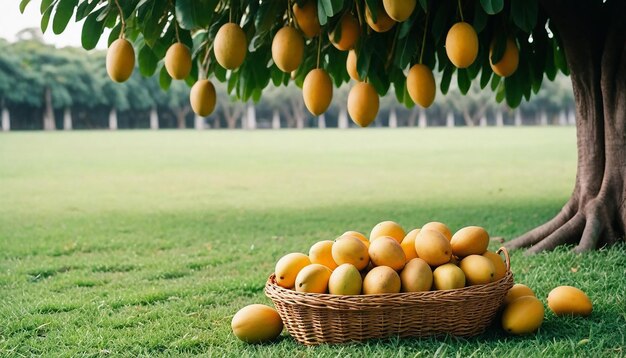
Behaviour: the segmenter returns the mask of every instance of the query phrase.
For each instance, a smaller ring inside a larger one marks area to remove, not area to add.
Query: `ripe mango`
[[[346,68],[350,78],[356,81],[361,82],[362,80],[359,75],[358,73],[357,66],[357,57],[356,53],[354,49],[352,49],[351,51],[350,49],[346,62]]]
[[[406,264],[400,275],[402,287],[402,292],[413,292],[428,291],[431,289],[433,282],[433,273],[427,262],[419,258],[413,258]]]
[[[410,17],[414,10],[416,5],[416,0],[383,0],[383,5],[385,10],[391,18],[398,22],[402,22],[406,20]]]
[[[393,221],[383,221],[374,226],[374,227],[371,231],[369,239],[371,243],[377,238],[381,236],[386,236],[391,237],[399,243],[401,243],[406,234],[403,228],[397,223]]]
[[[304,40],[302,34],[296,29],[290,26],[285,26],[279,30],[273,38],[271,51],[272,53],[272,59],[280,70],[287,73],[291,72],[297,69],[302,62],[304,54]]]
[[[440,222],[433,221],[433,222],[426,223],[426,224],[422,226],[421,230],[432,230],[436,231],[440,233],[449,241],[451,240],[452,234],[451,230],[448,227],[448,226]]]
[[[349,92],[347,106],[349,116],[359,127],[368,127],[376,118],[379,110],[380,102],[378,94],[372,84],[364,82],[358,82]]]
[[[337,238],[332,247],[332,256],[334,261],[339,265],[346,263],[349,263],[353,265],[359,270],[364,269],[370,261],[367,247],[358,238],[351,236],[344,236]]]
[[[279,336],[283,328],[283,323],[277,311],[271,307],[260,304],[253,304],[245,307],[238,311],[231,320],[231,327],[233,332],[237,338],[248,343],[259,343],[272,340]]]
[[[435,99],[436,93],[436,85],[434,76],[432,70],[427,66],[423,64],[415,64],[410,69],[406,81],[406,88],[412,100],[417,104],[424,108],[427,108],[431,106]]]
[[[592,303],[588,296],[581,290],[575,287],[569,286],[560,286],[553,289],[549,294],[547,298],[549,308],[558,316],[564,315],[587,316],[591,314],[592,310]]]
[[[489,236],[486,230],[481,227],[475,226],[468,226],[457,231],[452,237],[451,241],[450,241],[454,255],[461,257],[469,256],[474,254],[481,255],[486,251],[489,243]]]
[[[443,290],[456,289],[465,287],[466,282],[464,272],[457,266],[451,263],[447,263],[436,268],[433,272],[433,287],[437,290]]]
[[[219,64],[226,69],[234,70],[242,65],[247,53],[247,42],[246,35],[242,28],[237,24],[233,23],[226,23],[218,30],[213,44],[213,48],[216,59]]]
[[[394,238],[387,236],[379,236],[375,241],[371,242],[368,252],[370,259],[375,266],[388,266],[397,271],[401,270],[405,266],[406,260],[406,256],[401,246]]]
[[[497,281],[503,278],[506,274],[506,266],[501,256],[494,252],[490,251],[486,251],[482,256],[486,257],[491,261],[494,266],[495,271],[493,281]]]
[[[370,243],[367,237],[363,234],[359,232],[355,231],[347,231],[341,235],[341,237],[346,236],[352,236],[357,238],[360,240],[369,248]]]
[[[489,55],[490,65],[494,73],[502,77],[507,77],[513,74],[517,69],[519,62],[519,51],[515,42],[513,38],[509,37],[506,42],[505,52],[499,62],[493,64],[492,58],[493,48],[495,44],[495,40],[491,45]]]
[[[301,253],[291,253],[282,257],[276,264],[275,271],[276,282],[279,286],[290,289],[294,287],[297,274],[306,266],[312,264],[308,256]]]
[[[321,28],[319,21],[317,10],[317,0],[308,0],[301,7],[294,2],[292,9],[298,26],[307,38],[312,38],[320,34]]]
[[[369,26],[375,31],[380,33],[390,31],[396,23],[386,12],[383,6],[378,6],[376,14],[376,21],[374,21],[372,13],[369,7],[366,4],[366,21]]]
[[[320,264],[312,264],[303,268],[298,274],[295,281],[295,290],[298,292],[323,293],[327,292],[329,279],[332,272],[328,267]]]
[[[178,42],[171,45],[167,51],[164,60],[166,70],[173,79],[180,80],[185,79],[190,73],[192,66],[191,52],[187,46],[179,42]]]
[[[324,113],[330,105],[333,95],[333,87],[331,79],[327,72],[322,69],[318,68],[310,71],[305,78],[302,89],[302,92],[305,105],[311,114],[318,116]]]
[[[399,293],[401,288],[401,280],[396,271],[389,267],[385,266],[377,266],[368,272],[363,281],[363,294]]]
[[[114,82],[124,82],[130,78],[134,69],[135,63],[135,55],[133,47],[128,40],[121,38],[112,42],[107,51],[106,58],[106,69],[109,76]]]
[[[424,259],[430,266],[438,266],[446,263],[450,261],[452,254],[450,243],[444,236],[437,231],[422,228],[417,236],[415,240],[415,249],[418,257]]]
[[[470,255],[461,260],[459,266],[465,275],[466,279],[468,285],[477,285],[486,284],[492,282],[495,274],[495,269],[493,263],[486,257],[479,255]]]
[[[416,236],[419,234],[420,230],[419,228],[411,231],[405,236],[401,243],[401,246],[405,254],[407,261],[418,257],[415,248],[415,244],[414,244]]]
[[[206,79],[199,79],[192,87],[190,94],[190,104],[194,112],[201,117],[209,116],[215,108],[216,104],[216,91],[212,82]]]
[[[361,293],[362,285],[362,280],[361,275],[354,265],[348,264],[342,264],[333,271],[329,279],[328,288],[330,294],[343,295],[357,295]]]
[[[515,300],[520,297],[526,296],[530,296],[535,297],[535,293],[527,286],[523,284],[514,284],[512,288],[508,290],[504,300],[504,304],[507,305]]]
[[[309,253],[309,258],[312,263],[316,263],[321,264],[333,270],[338,266],[335,262],[332,257],[332,247],[334,242],[330,240],[327,240],[318,242],[311,246]]]
[[[359,37],[361,28],[358,21],[350,12],[344,14],[340,21],[338,25],[340,28],[340,32],[336,34],[335,31],[329,32],[329,38],[331,42],[338,50],[342,51],[346,51],[352,49],[356,43]],[[341,36],[336,39],[336,35]]]
[[[477,57],[479,44],[476,32],[472,26],[465,22],[458,22],[451,27],[447,34],[446,38],[445,47],[447,55],[451,62],[458,68],[467,68],[474,62]]]
[[[544,306],[535,296],[523,296],[518,298],[505,307],[502,317],[502,326],[506,332],[517,335],[530,333],[536,331],[542,324],[544,317]]]

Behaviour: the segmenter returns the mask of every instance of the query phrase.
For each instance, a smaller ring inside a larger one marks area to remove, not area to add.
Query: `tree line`
[[[76,48],[57,48],[43,43],[39,32],[28,29],[19,34],[20,40],[12,44],[0,38],[0,105],[3,130],[109,129],[160,128],[246,128],[318,128],[333,127],[346,128],[352,125],[347,115],[346,104],[348,85],[336,90],[330,109],[321,117],[312,117],[305,108],[300,90],[291,82],[288,86],[266,88],[259,102],[242,103],[227,95],[226,85],[215,81],[218,98],[216,111],[207,118],[194,116],[189,103],[189,87],[182,81],[173,81],[167,93],[160,88],[158,75],[145,77],[136,69],[128,82],[121,84],[113,83],[106,74],[104,50],[87,52]],[[404,126],[479,126],[572,124],[574,120],[573,96],[569,79],[558,75],[554,82],[546,82],[538,94],[514,111],[494,100],[496,94],[488,87],[481,90],[479,85],[471,86],[470,93],[464,96],[453,81],[447,96],[439,96],[429,109],[407,108],[398,103],[392,92],[381,99],[381,109],[373,126],[397,127]]]

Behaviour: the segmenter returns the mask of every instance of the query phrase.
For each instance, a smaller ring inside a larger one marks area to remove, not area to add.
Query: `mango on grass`
[[[231,327],[235,336],[241,340],[250,343],[259,343],[272,340],[279,336],[283,328],[283,323],[277,311],[271,307],[260,304],[253,304],[245,307],[238,311],[231,320]]]
[[[518,298],[524,296],[530,296],[535,297],[535,293],[527,286],[523,284],[518,283],[513,285],[513,286],[507,293],[504,300],[504,304],[507,305],[509,304]]]
[[[545,310],[542,302],[533,296],[523,296],[518,298],[505,307],[502,317],[502,326],[505,331],[509,333],[518,335],[531,333],[537,330],[541,325],[544,319]]]
[[[547,299],[549,308],[557,315],[570,315],[587,316],[591,314],[592,310],[592,303],[588,296],[581,290],[572,286],[560,286],[553,289],[548,295]]]

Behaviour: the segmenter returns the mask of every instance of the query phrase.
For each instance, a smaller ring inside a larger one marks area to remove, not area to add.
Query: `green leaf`
[[[159,84],[161,88],[162,89],[166,91],[170,88],[172,81],[172,79],[168,73],[165,67],[166,66],[162,66],[160,71],[159,78]]]
[[[486,26],[488,21],[488,17],[487,15],[481,6],[478,2],[476,2],[474,8],[474,17],[472,23],[473,28],[474,28],[477,33],[481,33],[484,29]]]
[[[536,25],[538,12],[538,0],[511,0],[511,16],[515,25],[526,33],[530,33]]]
[[[366,7],[369,11],[373,22],[376,23],[377,21],[378,4],[379,4],[377,0],[365,0],[366,6]],[[364,9],[363,11],[368,11]],[[365,15],[366,14],[362,15],[365,16]]]
[[[448,92],[452,76],[456,68],[456,67],[450,64],[447,64],[444,69],[440,85],[441,92],[445,95]]]
[[[175,10],[176,18],[181,28],[188,30],[207,27],[211,22],[213,14],[218,3],[218,0],[177,0],[175,3]]]
[[[342,10],[344,4],[344,0],[318,0],[318,9],[322,9],[323,13],[328,17],[332,17],[338,13]]]
[[[523,90],[521,86],[519,73],[517,72],[511,76],[504,79],[505,95],[506,101],[510,108],[514,108],[518,107],[521,102],[523,94]]]
[[[111,31],[107,40],[107,43],[109,47],[113,42],[119,38],[121,30],[121,23],[118,23]]]
[[[480,88],[483,89],[488,85],[490,80],[493,73],[488,64],[484,63],[482,69],[480,80]]]
[[[505,98],[506,93],[505,89],[504,82],[499,82],[499,84],[496,89],[496,98],[495,98],[498,103],[501,103]],[[501,77],[495,76],[494,77],[500,78]]]
[[[466,95],[469,90],[471,86],[471,80],[467,69],[459,69],[457,72],[457,81],[460,91],[463,95]]]
[[[504,0],[480,0],[482,7],[487,14],[492,15],[496,14],[503,10],[504,4]]]
[[[40,14],[42,14],[42,15],[47,11],[53,6],[54,0],[42,0],[41,4],[40,5]]]
[[[502,77],[501,77],[494,73],[492,77],[491,86],[492,91],[496,91],[501,81]]]
[[[49,23],[50,17],[52,13],[53,8],[52,6],[48,8],[43,14],[40,25],[42,33],[46,33],[45,32],[47,29]]]
[[[155,72],[157,67],[158,59],[150,47],[145,44],[140,50],[138,55],[138,59],[139,67],[140,71],[143,76],[148,77],[152,76]]]
[[[99,2],[97,1],[84,1],[82,2],[81,2],[76,11],[76,16],[74,20],[79,21],[83,19],[89,15],[99,4]]]
[[[427,12],[428,11],[427,6],[427,0],[419,0],[419,2],[424,12]]]
[[[103,32],[104,27],[104,23],[97,21],[98,16],[105,8],[100,8],[102,9],[97,10],[88,16],[85,21],[83,25],[81,36],[81,42],[84,49],[90,50],[95,48]]]
[[[31,0],[22,0],[19,5],[20,13],[22,13],[23,14],[27,5],[29,4]]]
[[[55,34],[61,34],[65,29],[74,12],[74,11],[78,4],[78,0],[59,0],[58,4],[56,8],[56,12],[53,20],[52,29]]]
[[[501,60],[504,55],[506,48],[507,39],[505,34],[503,33],[497,33],[495,36],[495,41],[493,45],[493,50],[490,55],[492,59],[490,59],[492,63],[497,64]]]

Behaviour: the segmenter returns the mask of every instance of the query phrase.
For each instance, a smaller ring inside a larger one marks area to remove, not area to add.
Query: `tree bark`
[[[572,196],[557,216],[545,224],[505,244],[510,248],[531,247],[527,252],[534,253],[552,249],[561,244],[576,244],[575,251],[581,252],[624,241],[626,229],[626,104],[626,23],[621,17],[626,11],[626,1],[595,2],[577,1],[573,4],[560,0],[546,0],[541,3],[552,18],[551,25],[559,32],[570,70],[576,106],[576,120],[578,155],[577,174]]]
[[[194,116],[194,128],[197,130],[204,130],[205,128],[205,118],[196,114]]]
[[[548,117],[547,113],[545,109],[541,109],[539,112],[539,119],[538,121],[540,126],[547,126],[548,124]]]
[[[321,129],[325,129],[326,127],[326,121],[325,116],[323,113],[319,116],[318,117],[318,128]]]
[[[185,106],[180,108],[177,110],[177,125],[178,129],[186,129],[186,117],[189,112],[190,112],[191,108],[189,106]]]
[[[338,128],[341,129],[347,129],[349,128],[349,124],[347,110],[344,106],[340,110],[338,117]]]
[[[154,130],[158,130],[159,128],[159,119],[157,109],[156,107],[152,107],[150,111],[150,129]]]
[[[413,107],[407,121],[407,126],[410,127],[415,127],[417,118],[419,112],[417,106],[415,107]]]
[[[47,86],[44,91],[44,100],[45,106],[43,118],[43,124],[44,130],[49,131],[55,130],[56,128],[54,113],[54,110],[52,104],[52,98],[51,89]]]
[[[73,125],[71,109],[70,107],[65,107],[64,112],[63,122],[64,126],[64,130],[71,130],[73,129]]]
[[[256,114],[256,110],[254,104],[250,101],[247,105],[245,119],[246,125],[245,129],[252,130],[256,129],[257,127]]]
[[[397,114],[395,108],[391,108],[390,110],[389,117],[389,125],[388,123],[389,128],[396,128],[398,127]]]
[[[455,126],[455,122],[454,115],[453,111],[449,111],[447,112],[446,121],[446,127],[451,128],[452,128]]]
[[[280,119],[280,115],[278,110],[276,109],[273,110],[272,123],[272,129],[279,129],[281,128]]]
[[[504,125],[503,114],[502,109],[503,108],[499,107],[495,110],[495,121],[496,127],[503,127]]]
[[[426,128],[428,124],[427,122],[427,118],[425,110],[422,107],[419,111],[419,113],[418,124],[419,128]]]
[[[4,100],[2,101],[1,120],[1,125],[2,131],[10,131],[11,126],[9,109],[5,106]]]
[[[118,128],[118,122],[117,111],[115,107],[111,107],[109,114],[109,129],[112,130],[117,130]]]
[[[515,110],[514,121],[514,125],[520,127],[518,126],[522,126],[523,122],[521,111],[519,108]]]

